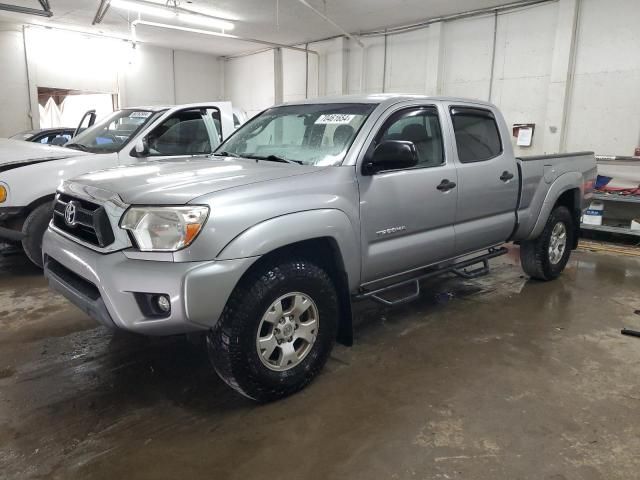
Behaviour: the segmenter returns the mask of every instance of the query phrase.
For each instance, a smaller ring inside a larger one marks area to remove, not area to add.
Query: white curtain
[[[40,128],[49,128],[61,126],[61,108],[56,104],[54,100],[50,97],[47,101],[44,107],[41,105],[39,105],[40,120]]]

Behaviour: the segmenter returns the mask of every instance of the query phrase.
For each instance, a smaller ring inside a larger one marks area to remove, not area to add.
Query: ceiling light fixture
[[[175,19],[181,22],[194,24],[214,28],[218,28],[224,31],[234,29],[234,24],[228,21],[203,14],[193,13],[187,13],[184,9],[178,8],[166,8],[160,5],[152,5],[147,2],[143,3],[126,0],[112,0],[110,5],[114,7],[143,14],[169,19]]]

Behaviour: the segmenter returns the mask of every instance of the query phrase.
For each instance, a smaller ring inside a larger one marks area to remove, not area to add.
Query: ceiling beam
[[[50,9],[48,2],[48,0],[40,0],[39,4],[40,3],[43,9],[41,10],[34,8],[26,7],[15,5],[0,3],[0,10],[5,11],[24,14],[41,16],[46,17],[52,17],[53,13]]]
[[[95,25],[101,23],[109,9],[111,1],[112,0],[101,0],[91,25]]]

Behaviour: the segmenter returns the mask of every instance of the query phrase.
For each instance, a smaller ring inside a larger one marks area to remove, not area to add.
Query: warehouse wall
[[[307,96],[388,92],[471,97],[491,101],[500,107],[510,125],[518,123],[535,123],[533,146],[520,148],[514,145],[517,154],[524,155],[590,149],[602,154],[630,155],[640,143],[640,31],[636,23],[640,15],[640,3],[636,0],[559,0],[516,10],[432,24],[425,28],[386,36],[377,36],[361,37],[363,48],[354,41],[341,38],[309,44],[309,48],[319,52],[319,72],[312,66],[308,76],[318,85],[307,92]],[[281,92],[284,101],[302,98],[304,75],[304,55],[284,50],[282,87],[270,82],[263,91],[249,93],[254,111],[264,108]],[[242,106],[246,102],[244,93],[237,89],[234,101]],[[233,69],[225,76],[226,86],[237,81]],[[241,61],[246,65],[260,65],[249,55]],[[249,76],[252,68],[248,67],[244,72]]]
[[[52,29],[27,28],[23,39],[22,27],[10,25],[0,25],[0,69],[3,73],[3,89],[0,93],[0,106],[4,114],[0,118],[0,136],[6,136],[31,127],[29,111],[33,111],[35,128],[39,125],[37,97],[37,87],[46,87],[118,94],[121,106],[185,103],[223,99],[223,63],[219,58],[204,54],[174,50],[141,44],[134,50],[129,42]],[[31,87],[27,87],[27,70]],[[24,49],[26,43],[26,57]]]
[[[609,0],[605,2],[597,0],[582,0],[577,41],[574,79],[570,97],[566,145],[569,150],[594,148],[604,154],[631,154],[633,146],[640,146],[640,2],[636,0]]]

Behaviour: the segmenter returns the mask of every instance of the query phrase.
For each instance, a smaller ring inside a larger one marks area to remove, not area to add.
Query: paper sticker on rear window
[[[148,118],[152,113],[153,112],[145,111],[135,111],[131,113],[129,117],[132,118]]]
[[[350,114],[322,114],[315,122],[315,124],[347,124],[351,122],[356,115]]]

